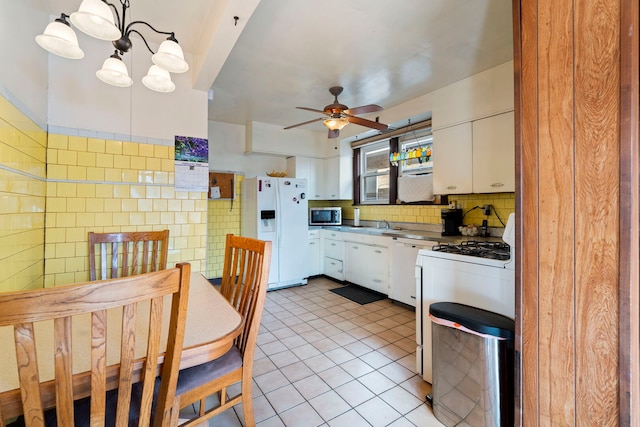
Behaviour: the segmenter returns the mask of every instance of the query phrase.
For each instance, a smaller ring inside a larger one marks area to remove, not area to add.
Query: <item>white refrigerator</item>
[[[245,179],[242,183],[241,194],[241,235],[272,242],[272,254],[268,290],[306,284],[309,270],[308,225],[308,214],[307,185],[306,179],[292,178],[254,177]]]

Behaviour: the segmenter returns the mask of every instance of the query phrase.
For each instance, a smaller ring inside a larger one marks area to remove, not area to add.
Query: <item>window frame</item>
[[[368,178],[377,178],[386,176],[389,182],[389,188],[391,183],[391,166],[388,162],[389,154],[391,151],[389,141],[389,139],[384,139],[364,146],[360,148],[359,165],[359,170],[360,172],[358,178],[360,183],[359,188],[359,204],[366,205],[389,204],[390,194],[390,187],[388,192],[387,201],[378,197],[374,199],[368,199],[366,196],[366,182]],[[379,169],[375,172],[367,172],[367,155],[370,153],[375,153],[380,151],[384,151],[387,153],[382,157],[387,160],[388,167],[384,169]]]
[[[363,175],[364,165],[363,153],[370,147],[382,144],[386,141],[390,147],[388,153],[399,152],[403,144],[406,145],[418,140],[420,144],[423,140],[428,139],[433,151],[433,141],[431,119],[415,124],[410,123],[406,126],[386,133],[351,142],[353,153],[353,205],[388,205],[393,206],[403,204],[397,198],[397,192],[398,178],[402,173],[420,175],[433,173],[433,167],[431,159],[425,167],[412,170],[405,170],[399,165],[394,167],[389,161],[389,200],[364,200],[364,181],[365,175]],[[421,205],[446,204],[447,196],[437,196],[434,201],[423,201],[410,203]]]

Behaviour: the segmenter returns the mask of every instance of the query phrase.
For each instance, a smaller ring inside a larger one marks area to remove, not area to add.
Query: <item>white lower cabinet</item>
[[[393,244],[391,252],[391,268],[389,288],[389,298],[414,307],[416,306],[416,296],[415,271],[418,252],[422,249],[429,249],[438,242],[401,238],[393,238]]]
[[[319,230],[310,230],[309,233],[308,246],[309,244],[309,254],[310,258],[309,265],[309,276],[314,276],[322,274],[323,270],[322,260],[322,256]]]
[[[347,281],[384,294],[388,296],[389,276],[389,248],[378,244],[367,243],[365,238],[361,235],[353,234],[365,242],[345,241],[345,276]],[[390,240],[387,237],[382,240]],[[382,243],[377,241],[374,243]]]

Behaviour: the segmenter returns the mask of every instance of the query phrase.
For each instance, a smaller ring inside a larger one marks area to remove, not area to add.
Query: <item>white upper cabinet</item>
[[[473,193],[515,192],[515,147],[514,112],[509,112],[478,120],[473,122]]]
[[[287,158],[287,173],[289,177],[302,178],[306,178],[308,189],[307,194],[309,200],[322,200],[326,199],[326,195],[323,184],[324,178],[324,160],[322,159],[303,157],[298,156]]]
[[[350,200],[353,198],[352,169],[352,157],[333,157],[325,159],[325,192],[327,200]]]
[[[432,125],[435,130],[509,111],[514,110],[514,81],[513,77],[514,69],[513,60],[472,76],[432,92],[433,105],[432,112]]]
[[[433,188],[434,194],[461,194],[472,193],[473,189],[472,160],[472,124],[468,122],[453,126],[433,131]]]
[[[350,200],[353,198],[352,189],[352,157],[333,157],[325,159],[311,158],[297,156],[287,158],[287,172],[289,177],[303,178],[307,178],[308,184],[308,196],[309,200]]]

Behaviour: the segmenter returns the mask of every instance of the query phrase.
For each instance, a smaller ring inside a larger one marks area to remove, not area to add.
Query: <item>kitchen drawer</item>
[[[354,242],[369,245],[382,246],[387,247],[392,243],[392,238],[387,236],[379,236],[362,233],[356,233],[344,232],[343,235],[343,240],[346,242]]]
[[[309,239],[315,238],[319,238],[320,236],[320,229],[309,229],[308,231],[308,235]]]
[[[323,238],[327,238],[335,240],[343,240],[343,236],[342,238],[343,233],[339,231],[324,229],[321,230],[321,235]]]
[[[344,259],[344,242],[336,240],[328,239],[324,239],[324,256],[335,259],[342,260]]]
[[[340,260],[324,256],[324,274],[337,280],[343,281],[345,277],[344,275],[343,262]]]

